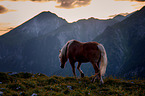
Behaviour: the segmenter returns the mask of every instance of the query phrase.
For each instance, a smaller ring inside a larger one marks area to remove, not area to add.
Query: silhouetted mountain
[[[7,33],[0,37],[0,50],[2,50],[0,54],[0,62],[1,66],[0,70],[3,71],[21,71],[22,68],[25,64],[24,63],[24,56],[22,56],[24,43],[29,41],[30,39],[39,37],[43,35],[47,34],[55,30],[59,27],[63,25],[67,24],[67,21],[61,18],[60,18],[54,14],[50,12],[42,12],[33,18],[29,20],[23,24],[19,26]],[[28,51],[27,54],[29,54]]]
[[[145,60],[145,49],[144,51],[145,46],[144,41],[145,43],[145,7],[142,8],[142,9],[136,12],[129,17],[124,20],[123,21],[112,26],[107,28],[106,29],[101,35],[96,37],[95,41],[97,41],[103,43],[107,51],[108,55],[109,65],[108,63],[107,73],[115,75],[119,77],[120,76],[124,76],[128,78],[131,77],[135,76],[140,77],[145,77],[145,64],[144,66]]]
[[[51,32],[55,30],[59,27],[65,24],[67,24],[67,21],[61,18],[60,18],[56,15],[50,12],[43,12],[39,14],[38,15],[31,19],[19,26],[7,33],[1,36],[0,40],[5,43],[21,43],[32,38],[47,34],[47,33]]]

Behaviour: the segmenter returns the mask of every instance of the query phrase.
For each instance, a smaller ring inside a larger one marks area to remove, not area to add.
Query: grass
[[[39,96],[95,96],[93,95],[107,96],[111,95],[118,96],[145,96],[145,80],[136,80],[138,79],[133,80],[113,79],[112,77],[108,77],[104,79],[105,84],[101,85],[100,87],[99,82],[99,81],[96,80],[95,83],[91,83],[91,81],[92,77],[77,78],[73,77],[67,77],[53,76],[49,77],[43,74],[39,74],[23,73],[23,72],[16,74],[6,73],[0,72],[0,96],[36,96],[36,94]]]

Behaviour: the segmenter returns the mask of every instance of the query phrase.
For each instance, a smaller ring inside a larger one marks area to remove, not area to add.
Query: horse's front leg
[[[75,62],[70,62],[72,69],[74,75],[76,78],[75,66]]]
[[[81,62],[78,62],[78,64],[77,69],[78,69],[80,73],[82,78],[84,77],[84,74],[80,67],[81,66]]]

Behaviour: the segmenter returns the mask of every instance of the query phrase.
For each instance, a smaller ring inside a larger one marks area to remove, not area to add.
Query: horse
[[[76,77],[75,66],[75,62],[78,62],[77,69],[78,69],[80,73],[82,78],[84,77],[84,74],[80,67],[82,63],[91,62],[91,64],[92,64],[95,71],[95,75],[93,77],[92,82],[95,82],[96,76],[97,78],[97,75],[100,80],[100,84],[103,84],[104,82],[102,78],[102,75],[103,77],[106,71],[107,63],[107,55],[105,49],[103,45],[97,42],[80,42],[76,40],[71,40],[69,41],[64,45],[60,51],[59,58],[61,63],[60,67],[63,68],[64,68],[67,61],[69,58],[69,61],[71,65],[74,76]]]

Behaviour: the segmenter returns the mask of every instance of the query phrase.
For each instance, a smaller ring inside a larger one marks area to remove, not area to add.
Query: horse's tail
[[[105,74],[107,65],[107,56],[104,46],[101,44],[99,44],[98,47],[101,52],[101,59],[100,57],[101,61],[100,59],[101,64],[100,65],[100,74],[103,75]]]

